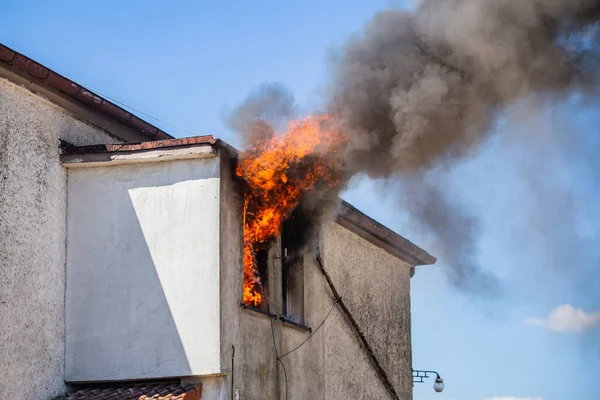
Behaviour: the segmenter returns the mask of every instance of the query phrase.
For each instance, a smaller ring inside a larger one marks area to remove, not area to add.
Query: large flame
[[[317,185],[326,189],[339,185],[339,157],[337,152],[345,140],[345,136],[335,129],[332,118],[326,114],[289,122],[286,132],[272,134],[266,138],[255,138],[249,151],[243,153],[236,169],[236,174],[247,182],[245,194],[244,211],[244,304],[255,307],[260,305],[263,300],[260,278],[257,270],[255,254],[258,248],[279,234],[282,223],[299,204],[303,194],[312,189]]]

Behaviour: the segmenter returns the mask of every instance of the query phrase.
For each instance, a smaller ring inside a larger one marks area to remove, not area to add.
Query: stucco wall
[[[220,167],[219,158],[211,157],[190,160],[88,168],[72,168],[68,170],[67,282],[66,299],[66,377],[67,381],[127,380],[213,374],[220,373],[219,249]]]
[[[349,309],[358,323],[400,396],[406,400],[412,397],[410,302],[410,267],[385,251],[335,223],[327,223],[323,230],[323,259],[325,267]],[[333,320],[326,323],[324,343],[327,399],[353,398],[390,399],[361,347],[357,338],[338,311],[332,315]]]
[[[324,265],[340,294],[364,333],[402,399],[412,399],[410,311],[410,266],[380,248],[333,222],[324,224],[321,230],[321,248]],[[300,348],[283,359],[287,373],[287,399],[391,399],[390,395],[382,384],[355,333],[346,320],[339,307],[334,306],[332,294],[312,255],[306,255],[304,264],[306,324],[314,329],[327,318],[321,329]],[[287,325],[283,325],[279,354],[284,354],[301,343],[308,337],[308,333]],[[285,382],[281,383],[281,390],[285,391]]]
[[[287,374],[287,389],[288,399],[326,399],[325,380],[328,373],[325,369],[325,361],[326,349],[324,345],[325,327],[333,321],[333,316],[340,311],[332,308],[333,298],[323,276],[310,255],[306,255],[304,261],[304,278],[305,282],[304,291],[306,325],[314,329],[326,318],[327,314],[331,309],[331,314],[326,323],[313,337],[299,348],[283,358],[282,361],[285,366]],[[308,338],[310,333],[290,325],[282,325],[281,355],[285,354],[294,349]],[[286,384],[284,376],[282,376],[282,391],[285,391]]]
[[[235,276],[230,275],[238,285],[233,285],[230,291],[224,294],[223,302],[229,305],[223,309],[227,311],[223,329],[225,333],[223,340],[225,354],[231,356],[231,345],[235,345],[234,390],[238,389],[242,400],[257,400],[282,398],[279,394],[278,368],[275,354],[274,343],[279,347],[281,340],[281,326],[280,321],[276,320],[271,321],[267,316],[253,311],[243,309],[240,305],[242,300],[242,265],[240,259],[240,265],[233,270],[240,272]],[[281,277],[279,263],[277,259],[277,243],[274,243],[269,258],[269,278],[270,306],[273,313],[280,314],[281,306]],[[228,373],[228,386],[225,390],[230,393],[230,377]],[[241,243],[235,254],[242,254]],[[232,369],[226,368],[227,373]]]
[[[233,180],[233,172],[234,168],[228,156],[222,156],[221,161],[221,172],[220,187],[221,191],[220,226],[220,283],[221,313],[220,317],[221,323],[221,364],[224,375],[220,381],[222,388],[220,393],[224,399],[230,399],[232,372],[231,362],[234,350],[232,344],[237,348],[235,353],[238,369],[241,362],[242,349],[240,345],[239,316],[239,310],[243,288],[243,282],[241,278],[243,273],[243,227],[242,222],[243,198],[240,186]],[[209,399],[221,399],[210,392],[204,391],[204,396]],[[239,383],[235,378],[234,380],[235,385]],[[214,387],[212,380],[209,387]]]
[[[274,345],[280,356],[293,349],[309,337],[308,332],[277,320],[270,321],[266,316],[240,308],[241,292],[241,229],[238,224],[232,222],[227,238],[231,238],[229,254],[235,256],[222,264],[222,280],[233,280],[234,284],[222,284],[223,311],[222,316],[222,350],[230,364],[231,344],[236,346],[234,387],[244,400],[273,399],[333,399],[387,399],[391,397],[381,382],[352,329],[337,306],[332,309],[333,301],[331,291],[311,255],[306,255],[304,264],[306,324],[314,329],[324,320],[331,309],[331,314],[321,329],[300,348],[282,359],[288,378],[276,361]],[[408,400],[412,398],[410,323],[410,267],[395,257],[335,223],[331,222],[322,227],[321,244],[324,263],[338,290],[368,339],[402,398]],[[271,311],[281,316],[281,267],[279,241],[272,245],[269,257]],[[224,368],[227,374],[224,392],[230,393],[229,368]]]
[[[59,138],[76,145],[118,142],[115,138],[100,130],[74,119],[61,109],[36,95],[3,79],[0,79],[0,322],[0,398],[16,397],[35,400],[45,400],[63,392],[65,319],[64,312],[66,205],[66,174],[59,163],[58,152]]]

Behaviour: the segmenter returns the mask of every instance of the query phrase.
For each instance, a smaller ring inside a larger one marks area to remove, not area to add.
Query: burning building
[[[2,274],[14,277],[2,283],[2,319],[9,328],[2,334],[0,387],[3,393],[22,393],[24,398],[50,398],[72,390],[71,398],[102,398],[129,392],[131,398],[154,394],[189,399],[267,399],[412,398],[410,280],[415,266],[435,263],[431,255],[343,201],[329,198],[327,217],[305,202],[306,194],[316,187],[325,194],[342,180],[337,157],[304,162],[322,147],[333,153],[345,139],[323,116],[292,123],[286,138],[276,136],[241,154],[225,143],[210,136],[175,139],[115,105],[11,49],[0,47],[0,116],[11,123],[0,125],[1,223]]]
[[[575,93],[596,96],[598,84],[600,0],[425,0],[416,2],[414,12],[392,9],[376,14],[360,35],[353,36],[334,57],[323,113],[290,124],[282,136],[259,118],[247,129],[249,146],[241,153],[211,136],[176,139],[122,108],[7,47],[0,46],[0,316],[0,398],[41,399],[64,395],[70,384],[74,399],[123,397],[283,399],[411,398],[410,277],[416,265],[433,264],[434,257],[336,197],[339,191],[355,174],[410,183],[407,195],[411,215],[436,239],[448,266],[450,281],[462,289],[488,289],[488,280],[471,254],[476,236],[471,216],[453,205],[436,183],[435,172],[468,156],[491,136],[499,114],[524,100],[561,101]]]
[[[67,171],[67,199],[66,380],[72,382],[140,380],[178,377],[203,383],[206,399],[230,395],[232,390],[245,398],[300,398],[387,398],[389,390],[406,399],[412,392],[409,283],[412,267],[435,262],[432,256],[342,201],[336,219],[314,226],[300,208],[291,206],[270,236],[248,242],[250,203],[235,170],[238,153],[222,142],[209,136],[134,144],[73,147],[64,150],[60,160]]]

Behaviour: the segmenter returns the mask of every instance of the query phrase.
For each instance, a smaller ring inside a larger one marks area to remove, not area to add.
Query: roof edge
[[[406,262],[411,266],[428,265],[432,265],[438,260],[418,246],[362,212],[344,200],[341,200],[341,207],[335,221],[342,226]]]
[[[104,144],[81,146],[72,146],[65,143],[61,150],[61,155],[73,155],[94,154],[107,153],[130,152],[149,150],[170,148],[203,144],[207,144],[214,145],[221,141],[215,138],[211,135],[204,135],[177,139],[173,138],[164,140],[155,141],[139,142],[116,144]]]
[[[22,79],[18,79],[14,74],[0,74],[3,77],[19,85],[24,85],[23,78],[30,84],[25,86],[34,93],[44,95],[47,99],[61,107],[65,108],[79,118],[108,131],[115,136],[120,137],[120,132],[114,132],[114,125],[110,127],[102,126],[94,116],[99,114],[103,117],[115,122],[119,125],[137,133],[148,140],[172,139],[172,136],[151,124],[71,80],[24,55],[0,43],[0,67],[14,73]],[[42,93],[34,88],[32,84],[51,92],[55,95],[48,95],[47,91]],[[73,109],[65,107],[65,100],[77,106]],[[84,108],[83,112],[77,108]],[[93,116],[89,115],[91,110]]]

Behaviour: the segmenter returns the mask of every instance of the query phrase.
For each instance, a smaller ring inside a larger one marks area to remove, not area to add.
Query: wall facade
[[[0,78],[0,322],[0,396],[45,400],[65,392],[65,350],[69,380],[142,378],[160,375],[188,376],[205,384],[204,399],[230,399],[232,384],[243,399],[332,399],[389,398],[339,308],[334,307],[330,290],[311,256],[304,259],[306,325],[315,328],[332,312],[322,328],[300,348],[282,359],[287,375],[276,359],[309,338],[309,332],[239,306],[242,299],[242,199],[228,156],[199,160],[80,170],[69,177],[71,199],[67,202],[67,175],[58,158],[58,139],[77,145],[119,142],[115,137],[75,119],[56,106]],[[411,399],[409,267],[383,250],[332,222],[322,227],[321,249],[325,266],[402,396]],[[278,316],[282,314],[281,244],[274,242],[269,257],[270,310]],[[67,252],[69,261],[69,294],[65,293]],[[195,290],[181,289],[181,283],[195,283]],[[125,327],[136,333],[132,338],[122,334]],[[95,363],[86,363],[83,355],[93,356]],[[67,203],[70,211],[67,246]],[[65,295],[70,317],[65,319]],[[176,198],[181,207],[168,207]],[[113,368],[115,358],[120,368]]]
[[[311,253],[304,257],[304,292],[306,325],[314,329],[326,319],[322,327],[301,347],[277,361],[277,357],[289,352],[310,337],[310,332],[240,306],[242,298],[242,247],[243,229],[241,225],[242,203],[239,193],[228,174],[222,168],[221,249],[221,317],[222,341],[221,345],[223,374],[219,395],[208,399],[229,399],[233,388],[243,400],[282,399],[387,399],[391,398],[361,346],[358,338],[341,311],[334,303],[331,292]],[[401,398],[407,400],[412,399],[410,301],[410,266],[387,252],[334,222],[328,222],[321,228],[320,245],[324,265],[345,302],[360,326]],[[280,241],[273,243],[269,252],[269,298],[270,312],[278,316],[282,315],[282,270]],[[234,368],[231,368],[232,344],[235,348]]]
[[[400,397],[404,399],[412,399],[410,292],[410,266],[376,246],[335,223],[326,223],[323,232],[323,262],[345,303],[362,330]],[[334,319],[325,325],[324,342],[327,397],[331,399],[354,398],[386,399],[390,397],[363,351],[355,334],[343,319],[340,312],[331,315]]]
[[[220,373],[219,219],[220,199],[220,160],[215,155],[196,159],[85,168],[68,168],[67,286],[66,296],[66,381],[131,380],[213,374]]]
[[[18,397],[35,400],[46,400],[64,392],[64,364],[65,318],[64,310],[65,282],[66,193],[66,174],[59,161],[59,138],[76,145],[106,143],[117,143],[118,139],[96,128],[77,120],[51,103],[4,79],[0,79],[0,322],[0,398]]]

